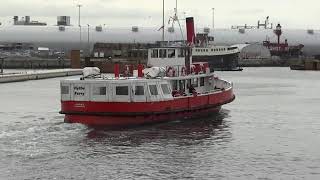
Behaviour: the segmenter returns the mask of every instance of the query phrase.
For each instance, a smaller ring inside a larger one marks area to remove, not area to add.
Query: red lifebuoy
[[[184,76],[186,75],[186,69],[187,68],[183,67],[181,69],[181,74],[179,75]]]
[[[130,70],[129,65],[126,65],[124,71],[124,75],[125,77],[129,77],[130,75]]]
[[[174,77],[175,75],[175,69],[172,67],[170,67],[168,68],[166,73],[168,77]]]
[[[200,64],[200,72],[204,73],[205,71],[203,63],[201,66]]]
[[[191,74],[194,74],[195,72],[195,66],[193,64],[190,68]]]

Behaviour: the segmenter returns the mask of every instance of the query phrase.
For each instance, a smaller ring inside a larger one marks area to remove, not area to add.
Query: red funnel
[[[187,18],[186,19],[187,35],[187,42],[190,44],[195,44],[195,33],[194,22],[193,17],[189,17]]]

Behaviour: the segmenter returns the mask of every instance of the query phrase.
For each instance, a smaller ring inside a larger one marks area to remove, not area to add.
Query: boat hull
[[[196,110],[184,111],[164,113],[157,114],[139,115],[126,116],[106,115],[92,115],[86,114],[88,115],[71,114],[65,115],[65,122],[70,123],[79,123],[84,124],[90,126],[99,126],[118,127],[135,126],[145,124],[152,124],[171,121],[191,119],[197,117],[202,117],[207,116],[214,113],[218,113],[222,107],[220,105],[219,107],[215,107]]]
[[[232,102],[235,98],[231,87],[231,89],[215,93],[198,96],[189,96],[177,98],[169,101],[151,102],[92,102],[62,101],[62,111],[59,113],[65,114],[65,122],[74,123],[81,123],[90,126],[130,126],[163,122],[195,118],[196,117],[207,116],[213,113],[216,113],[220,111],[222,105]]]

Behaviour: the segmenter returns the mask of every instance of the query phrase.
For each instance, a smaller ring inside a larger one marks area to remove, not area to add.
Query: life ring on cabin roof
[[[175,75],[175,69],[174,68],[170,66],[167,70],[166,73],[167,76],[170,77],[174,77]]]
[[[180,76],[181,74],[181,76],[185,76],[186,74],[186,67],[182,67],[181,70]]]
[[[191,74],[195,74],[195,66],[193,65],[191,65],[190,70]]]
[[[128,65],[126,65],[124,69],[124,75],[125,77],[129,77],[130,75],[130,69]]]
[[[200,72],[204,73],[205,71],[205,69],[203,64],[201,64],[200,67]]]

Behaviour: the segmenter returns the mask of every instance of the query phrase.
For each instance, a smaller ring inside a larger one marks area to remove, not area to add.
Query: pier
[[[30,71],[15,73],[1,73],[0,76],[0,83],[5,83],[22,81],[33,80],[46,79],[60,77],[70,76],[81,75],[82,73],[82,69],[56,69],[52,70],[40,70]]]

